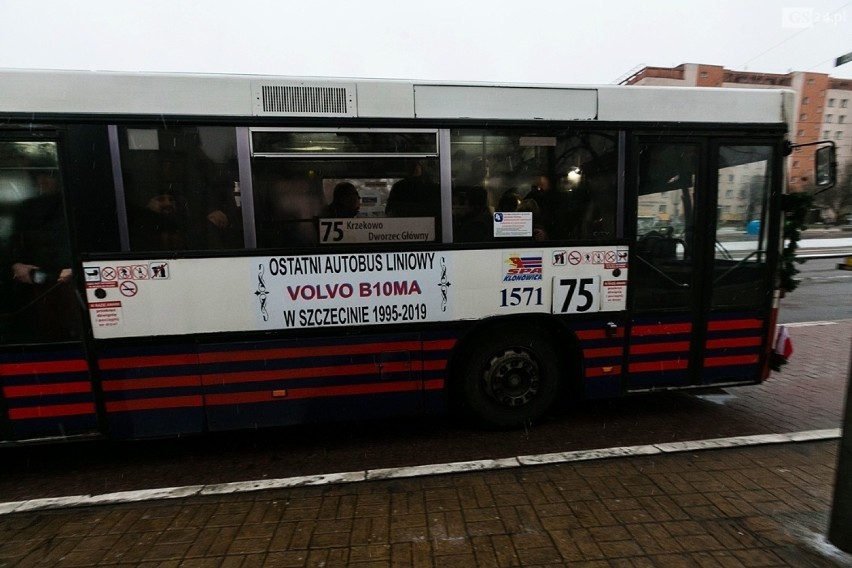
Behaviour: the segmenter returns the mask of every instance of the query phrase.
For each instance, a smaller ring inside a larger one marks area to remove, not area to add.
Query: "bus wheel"
[[[535,328],[527,326],[495,328],[479,339],[467,354],[459,378],[463,401],[468,409],[478,421],[490,426],[503,428],[518,427],[540,418],[550,407],[556,399],[559,389],[561,370],[560,359],[552,343]]]

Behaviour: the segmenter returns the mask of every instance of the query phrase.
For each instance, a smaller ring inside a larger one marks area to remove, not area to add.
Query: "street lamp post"
[[[852,552],[852,357],[850,357],[849,371],[842,434],[839,449],[833,502],[828,534],[828,540],[838,548],[846,552]]]

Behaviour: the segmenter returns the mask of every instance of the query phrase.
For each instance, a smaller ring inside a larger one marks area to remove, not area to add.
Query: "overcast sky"
[[[820,72],[852,79],[852,62],[834,68],[834,58],[852,51],[852,1],[846,0],[513,0],[316,0],[0,0],[0,68],[27,68],[224,73],[474,81],[596,84],[612,84],[642,65],[673,66],[686,62],[722,65],[729,69],[781,73],[792,70]]]

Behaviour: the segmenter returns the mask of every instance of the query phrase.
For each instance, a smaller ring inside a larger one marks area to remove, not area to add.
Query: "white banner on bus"
[[[448,320],[449,300],[448,290],[441,287],[442,275],[446,275],[446,257],[436,252],[384,252],[343,255],[324,255],[305,257],[273,257],[256,259],[256,278],[258,302],[258,326],[280,329],[349,326]]]
[[[555,314],[582,314],[626,310],[628,248],[613,245],[564,248],[486,249],[447,251],[366,252],[347,254],[287,255],[214,258],[88,261],[83,265],[90,318],[95,338],[136,337],[185,334],[381,326],[478,319],[528,313]]]

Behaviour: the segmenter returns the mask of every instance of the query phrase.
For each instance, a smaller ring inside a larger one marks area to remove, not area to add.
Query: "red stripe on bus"
[[[200,358],[195,354],[184,354],[182,355],[147,356],[131,357],[107,358],[99,359],[99,367],[104,370],[115,370],[131,368],[144,368],[168,366],[191,365],[198,364]]]
[[[106,408],[108,412],[118,412],[181,408],[198,408],[203,406],[204,402],[201,395],[191,395],[191,396],[139,399],[124,401],[112,401],[106,403]]]
[[[617,338],[624,338],[624,328],[617,328],[613,334],[610,330],[578,330],[574,332],[578,339],[583,341],[590,340],[608,339]]]
[[[739,320],[712,321],[708,323],[708,331],[722,331],[729,330],[752,329],[758,329],[762,328],[764,323],[763,320],[753,319],[743,319]]]
[[[185,376],[165,377],[155,377],[140,379],[129,379],[107,380],[103,380],[103,390],[106,392],[112,392],[134,390],[166,388],[192,387],[201,385],[201,380],[199,375],[189,375]]]
[[[80,381],[76,382],[14,386],[7,386],[3,388],[4,394],[9,398],[27,397],[53,395],[91,393],[91,383]]]
[[[82,359],[72,359],[70,360],[65,360],[38,362],[6,363],[0,364],[0,376],[47,374],[69,372],[88,371],[88,364],[86,360]]]
[[[18,420],[83,415],[91,415],[95,413],[94,403],[89,402],[84,403],[57,405],[50,405],[22,408],[13,408],[8,410],[8,415],[11,420]]]
[[[684,359],[637,363],[630,363],[628,366],[628,372],[648,372],[663,371],[682,370],[687,368],[688,364],[688,360],[684,358]]]
[[[713,349],[735,347],[744,347],[759,346],[762,341],[762,337],[744,337],[742,338],[712,339],[707,340],[706,345],[707,349]]]
[[[422,361],[422,370],[426,371],[430,371],[445,370],[447,365],[447,359],[440,359],[438,360],[430,360]]]
[[[689,352],[690,348],[690,341],[681,341],[679,342],[656,343],[648,344],[636,344],[630,345],[629,350],[630,355],[662,353],[666,353]]]
[[[402,341],[394,343],[349,344],[337,346],[305,347],[295,347],[242,351],[227,351],[203,353],[199,353],[199,362],[204,363],[217,363],[237,361],[267,360],[340,355],[350,355],[380,353],[396,351],[419,351],[421,347],[421,341]]]
[[[622,371],[622,365],[613,365],[615,366],[594,367],[590,367],[586,369],[585,377],[592,378],[604,376],[611,376],[620,375]]]
[[[443,340],[432,340],[423,342],[423,350],[428,351],[449,350],[453,348],[457,343],[457,339],[445,339]]]
[[[445,386],[445,379],[430,379],[423,382],[424,390],[428,391],[437,390],[443,390]]]
[[[307,378],[357,375],[394,372],[419,371],[423,367],[420,361],[403,362],[370,363],[355,365],[349,365],[254,371],[245,371],[226,373],[215,373],[202,375],[202,381],[205,386],[221,384],[229,384],[262,381],[285,380]]]
[[[407,392],[414,392],[422,390],[422,385],[420,381],[403,381],[399,382],[376,383],[353,385],[343,385],[326,387],[285,389],[286,394],[282,396],[274,396],[272,391],[247,392],[209,395],[205,397],[206,404],[213,406],[235,404],[306,399],[345,396]]]
[[[725,357],[707,357],[704,361],[704,366],[709,367],[745,365],[757,364],[759,360],[759,355],[754,354],[752,355],[731,356]]]
[[[631,335],[639,337],[647,336],[675,334],[690,333],[692,329],[692,324],[687,322],[688,323],[666,324],[642,325],[637,325],[632,328]]]
[[[591,348],[583,349],[583,352],[586,358],[613,357],[622,355],[623,351],[622,347],[609,347],[607,348]]]

